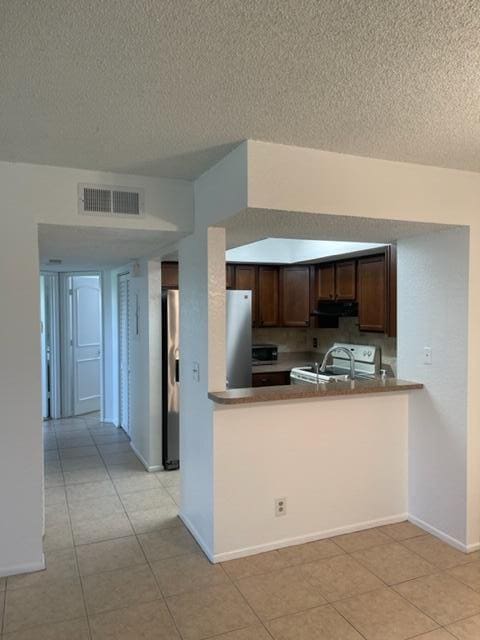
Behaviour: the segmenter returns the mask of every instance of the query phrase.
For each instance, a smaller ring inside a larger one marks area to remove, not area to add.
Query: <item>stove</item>
[[[298,367],[291,370],[290,380],[292,384],[305,384],[310,383],[344,381],[350,379],[350,360],[345,352],[340,351],[332,353],[332,363],[326,367],[326,371],[319,373],[318,378],[317,377],[315,366]],[[355,378],[367,378],[371,379],[379,376],[381,364],[381,348],[371,345],[361,345],[346,343],[333,343],[335,348],[341,347],[347,349],[352,353],[355,363]]]

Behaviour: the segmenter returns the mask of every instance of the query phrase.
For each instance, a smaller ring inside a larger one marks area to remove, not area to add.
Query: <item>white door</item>
[[[101,295],[100,276],[96,275],[86,276],[72,276],[72,342],[74,414],[78,415],[100,410],[101,398],[101,359],[102,355],[101,334]]]
[[[127,433],[130,433],[129,414],[129,390],[130,358],[129,345],[130,341],[129,304],[129,274],[122,274],[118,276],[118,306],[119,354],[119,426],[123,428]]]

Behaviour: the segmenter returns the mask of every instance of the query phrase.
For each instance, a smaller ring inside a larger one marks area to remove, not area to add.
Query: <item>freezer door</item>
[[[231,389],[251,387],[252,371],[252,295],[251,291],[229,290],[226,294],[226,353],[227,375],[227,388]]]

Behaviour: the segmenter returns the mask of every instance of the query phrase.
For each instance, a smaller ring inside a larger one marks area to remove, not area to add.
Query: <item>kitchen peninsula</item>
[[[216,480],[214,497],[215,525],[215,554],[211,559],[216,562],[405,520],[408,513],[408,425],[409,403],[426,393],[421,384],[391,378],[302,385],[290,385],[231,390],[208,393],[213,406],[214,430],[214,475]],[[284,516],[276,516],[275,503],[282,499],[286,505]]]

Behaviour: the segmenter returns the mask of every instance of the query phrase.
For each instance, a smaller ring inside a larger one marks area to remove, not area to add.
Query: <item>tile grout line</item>
[[[92,640],[93,636],[90,624],[89,616],[85,594],[84,587],[79,565],[78,559],[77,550],[73,533],[73,527],[70,510],[70,506],[68,498],[68,493],[65,488],[65,496],[67,508],[68,517],[69,519],[72,538],[74,556],[79,580],[82,597],[87,625],[89,638]],[[62,472],[63,470],[63,463],[61,460]]]

